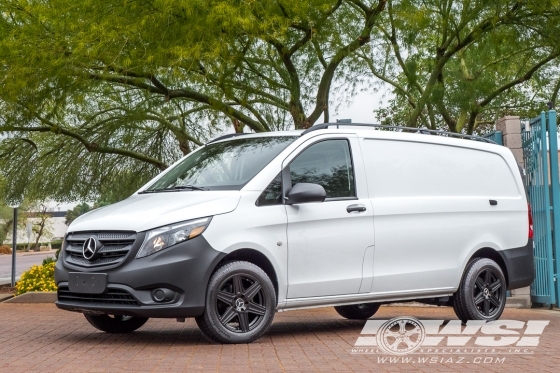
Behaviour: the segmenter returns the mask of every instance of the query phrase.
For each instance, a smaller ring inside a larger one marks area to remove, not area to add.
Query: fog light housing
[[[154,289],[152,292],[152,299],[158,303],[169,302],[173,300],[175,298],[176,292],[173,291],[169,289],[161,288],[157,288],[159,289]]]

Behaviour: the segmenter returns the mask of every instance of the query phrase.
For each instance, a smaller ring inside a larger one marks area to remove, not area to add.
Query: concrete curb
[[[49,250],[45,251],[41,251],[37,252],[32,251],[28,252],[18,252],[16,253],[16,257],[25,256],[42,255],[49,254],[55,254],[57,250],[53,250],[47,251]],[[11,257],[13,255],[11,254],[0,254],[0,256],[7,256]]]
[[[11,285],[11,278],[0,278],[0,286],[9,285]],[[20,278],[20,276],[16,276],[15,281],[18,282]]]
[[[531,307],[530,300],[526,297],[520,296],[522,297],[517,297],[513,296],[515,297],[508,297],[506,300],[506,308],[529,308]]]
[[[0,294],[0,303],[5,301],[13,297],[13,295],[11,294]]]
[[[21,295],[16,296],[3,302],[5,303],[55,303],[57,299],[57,292],[28,292]]]

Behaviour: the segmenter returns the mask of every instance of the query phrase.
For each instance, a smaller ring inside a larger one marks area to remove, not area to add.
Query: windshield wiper
[[[196,190],[205,191],[210,190],[207,188],[199,187],[191,185],[181,185],[177,186],[166,188],[147,190],[142,191],[140,194],[151,193],[165,192],[169,192],[185,190]]]
[[[186,190],[184,189],[191,190],[201,190],[199,191],[209,190],[206,188],[200,187],[192,185],[179,185],[173,187],[161,189],[162,191],[181,190]]]

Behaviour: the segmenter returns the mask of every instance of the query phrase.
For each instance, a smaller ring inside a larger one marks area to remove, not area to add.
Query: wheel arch
[[[471,256],[467,262],[467,264],[464,269],[465,270],[471,261],[476,258],[485,258],[490,259],[496,262],[501,269],[503,273],[506,280],[506,284],[509,288],[509,283],[510,281],[509,276],[509,272],[506,264],[502,256],[498,251],[492,248],[488,247],[484,247],[479,249]]]
[[[258,251],[253,249],[244,248],[242,249],[238,249],[229,253],[217,263],[213,270],[212,274],[219,268],[223,265],[229,262],[238,261],[246,261],[254,264],[262,269],[269,277],[273,284],[276,293],[277,301],[279,297],[278,291],[279,291],[278,277],[271,261],[262,253]]]

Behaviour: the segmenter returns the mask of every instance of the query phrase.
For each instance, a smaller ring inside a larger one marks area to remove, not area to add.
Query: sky
[[[353,123],[378,123],[377,119],[372,111],[380,107],[379,103],[382,98],[381,93],[362,92],[357,95],[349,106],[341,108],[337,114],[331,116],[331,121],[335,123],[337,119],[351,119]]]

